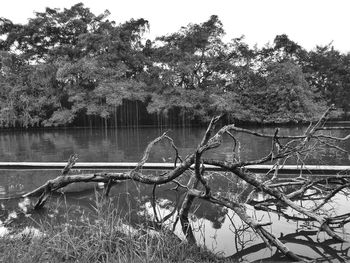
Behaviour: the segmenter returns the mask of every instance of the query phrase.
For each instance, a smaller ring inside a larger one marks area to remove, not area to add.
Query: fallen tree
[[[174,227],[180,221],[184,233],[189,243],[195,244],[196,240],[190,224],[189,215],[193,202],[197,198],[221,206],[233,211],[247,225],[258,235],[270,249],[273,245],[286,256],[297,261],[308,261],[308,259],[293,252],[278,238],[269,232],[265,227],[275,222],[260,222],[248,215],[247,210],[247,205],[252,205],[256,209],[275,212],[289,219],[295,219],[315,222],[318,226],[318,232],[323,231],[336,242],[345,242],[344,238],[335,230],[350,222],[350,213],[333,216],[320,212],[323,206],[328,202],[338,193],[350,187],[350,176],[349,172],[320,178],[307,176],[301,173],[305,157],[318,149],[319,146],[325,146],[341,152],[347,152],[336,144],[349,139],[350,134],[344,137],[335,137],[324,133],[321,131],[336,129],[347,129],[343,127],[329,127],[325,126],[331,107],[321,117],[318,122],[310,125],[303,134],[292,136],[280,135],[278,128],[273,135],[255,132],[232,125],[227,125],[215,132],[215,126],[221,117],[213,118],[196,150],[192,154],[182,158],[173,140],[165,133],[148,144],[141,160],[135,168],[122,173],[104,172],[70,175],[69,172],[77,160],[77,156],[71,156],[60,176],[47,182],[41,186],[22,196],[29,198],[38,197],[33,209],[39,209],[44,206],[52,192],[56,191],[72,183],[89,182],[101,182],[105,184],[105,196],[109,195],[111,187],[119,181],[131,180],[145,184],[153,185],[152,200],[154,219],[160,225],[172,215],[177,212],[177,218],[174,223]],[[233,193],[229,191],[225,193],[214,191],[208,180],[207,165],[217,166],[228,172],[226,176],[238,177],[253,189],[246,199],[239,193]],[[142,167],[148,160],[154,145],[161,141],[168,141],[174,152],[174,168],[160,175],[148,174],[143,172]],[[253,136],[271,138],[271,149],[267,155],[255,160],[241,160],[240,151],[240,143],[235,136],[235,132],[249,133]],[[185,195],[178,209],[174,209],[170,214],[162,219],[158,218],[155,206],[156,196],[156,185],[173,184],[173,191],[181,189]],[[203,158],[203,154],[218,147],[222,144],[224,135],[228,135],[232,140],[232,161]],[[287,161],[292,158],[301,166],[299,177],[293,179],[280,178],[279,171]],[[246,169],[248,165],[264,164],[265,163],[273,163],[273,169],[265,175],[259,176]],[[316,195],[320,200],[317,204],[307,207],[301,205],[295,200],[309,200]],[[190,171],[191,175],[190,179],[185,183],[178,180],[186,171]],[[289,214],[279,207],[289,207],[299,215],[297,216]],[[262,192],[265,197],[261,200],[254,198],[256,192]],[[296,190],[290,191],[290,186],[297,186]]]

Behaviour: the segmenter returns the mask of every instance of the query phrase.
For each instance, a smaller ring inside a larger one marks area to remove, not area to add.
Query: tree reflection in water
[[[234,262],[261,262],[273,260],[277,262],[288,260],[276,248],[270,251],[251,229],[245,225],[239,217],[232,212],[209,202],[196,200],[190,218],[194,233],[198,243],[207,246],[208,248]],[[248,205],[248,210],[252,217],[264,221],[268,220],[274,223],[270,227],[270,231],[297,254],[309,259],[326,260],[344,262],[350,259],[348,243],[340,243],[319,233],[308,218],[293,214],[290,209],[275,209],[256,211],[249,209],[251,205],[256,205],[260,203],[255,201]],[[56,195],[52,198],[56,199],[51,204],[46,210],[32,211],[30,217],[21,211],[18,205],[23,199],[12,199],[0,201],[2,205],[0,209],[0,220],[7,223],[8,227],[30,226],[37,227],[36,222],[43,222],[47,220],[52,223],[64,222],[67,218],[64,218],[68,210],[70,218],[79,218],[84,221],[84,215],[94,219],[95,190],[91,189],[75,193],[69,193],[64,196]],[[134,225],[147,224],[154,226],[154,215],[151,203],[152,186],[131,182],[126,182],[114,186],[110,195],[110,200],[119,211],[121,217],[126,218]],[[157,186],[157,200],[156,209],[160,220],[178,209],[178,205],[184,197],[185,192],[173,191],[167,186]],[[236,197],[242,200],[247,199],[249,191],[241,191],[247,189],[245,183],[237,178],[230,182],[227,175],[223,176],[215,172],[209,180],[215,181],[215,191],[239,193]],[[329,213],[331,208],[346,213],[346,196],[340,192],[330,203],[323,208]],[[175,212],[165,223],[171,228],[176,218]],[[314,196],[314,200],[300,200],[310,207],[310,203],[320,203],[316,198],[320,196]],[[264,195],[256,192],[254,200],[266,200]],[[184,238],[180,225],[174,230],[179,237]],[[285,192],[292,192],[299,186],[287,186],[291,189]],[[10,218],[14,211],[18,214],[16,218]],[[350,232],[346,224],[343,228],[344,232]],[[188,179],[184,175],[183,182]],[[102,190],[97,193],[101,194]]]
[[[221,117],[213,118],[196,150],[182,159],[173,139],[165,133],[151,141],[147,146],[142,157],[136,167],[126,172],[90,172],[82,174],[62,174],[22,196],[34,198],[39,197],[33,206],[34,210],[41,209],[54,191],[60,190],[73,183],[99,182],[107,185],[104,195],[106,199],[112,197],[121,214],[125,214],[131,224],[143,224],[148,222],[154,226],[161,225],[168,221],[172,223],[175,231],[179,220],[183,233],[190,244],[203,244],[217,251],[224,251],[227,255],[236,254],[260,243],[255,237],[259,237],[270,250],[270,257],[277,257],[273,246],[290,259],[300,261],[320,257],[319,253],[300,247],[300,243],[291,243],[291,249],[285,245],[284,237],[296,232],[319,229],[315,240],[310,236],[306,237],[320,244],[330,238],[343,243],[347,238],[346,234],[338,232],[341,228],[348,234],[347,224],[350,219],[350,213],[346,211],[347,206],[343,204],[338,209],[339,201],[346,196],[342,193],[350,188],[350,176],[346,174],[329,176],[318,178],[306,175],[307,170],[302,168],[311,153],[318,153],[325,146],[339,152],[347,152],[333,143],[337,141],[342,142],[350,138],[350,135],[340,138],[328,135],[321,132],[330,128],[324,126],[331,107],[322,116],[317,123],[308,127],[303,134],[290,136],[280,135],[278,129],[272,134],[264,134],[227,124],[214,134],[215,125]],[[165,142],[169,144],[174,153],[174,168],[164,173],[145,173],[143,166],[157,150],[157,146]],[[267,152],[257,159],[242,159],[241,150],[241,143],[233,133],[241,132],[261,138],[269,138],[270,148],[266,147]],[[208,152],[214,153],[213,149],[220,151],[224,139],[223,134],[232,138],[231,154],[223,159],[214,154],[210,160],[204,155]],[[293,159],[299,167],[299,176],[295,178],[286,177],[280,173],[280,168]],[[253,164],[265,164],[273,162],[273,168],[264,175],[255,174],[247,168]],[[251,252],[241,259],[250,261],[266,258],[267,252],[259,250],[251,259]],[[214,166],[229,172],[222,176],[213,176],[207,169],[208,165]],[[71,156],[66,167],[72,167],[75,162]],[[168,210],[168,214],[156,212],[163,209]],[[110,185],[118,183],[110,192]],[[232,233],[233,241],[226,233]],[[251,228],[245,229],[243,222]],[[226,248],[222,249],[220,244],[225,244]],[[121,183],[126,180],[130,183]]]

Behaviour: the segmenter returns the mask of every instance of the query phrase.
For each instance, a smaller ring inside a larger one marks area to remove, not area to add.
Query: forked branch
[[[349,139],[350,135],[340,138],[322,134],[327,117],[332,108],[329,108],[315,124],[309,126],[303,134],[290,136],[280,135],[282,133],[277,129],[274,134],[264,134],[230,125],[224,126],[213,135],[214,129],[220,117],[213,118],[210,123],[202,139],[193,153],[182,159],[179,152],[172,138],[165,133],[152,141],[148,144],[140,161],[134,169],[120,173],[108,172],[73,175],[68,174],[75,163],[77,156],[71,156],[61,175],[51,180],[34,190],[24,195],[24,197],[30,197],[39,196],[35,209],[43,207],[51,192],[59,189],[71,183],[88,182],[103,182],[108,187],[104,193],[108,194],[114,182],[130,180],[146,184],[153,185],[152,198],[152,204],[156,222],[161,225],[164,221],[157,217],[156,204],[156,186],[173,182],[176,186],[176,190],[181,187],[183,194],[182,202],[179,207],[177,220],[181,221],[183,231],[189,242],[194,244],[196,242],[189,218],[193,202],[197,198],[234,211],[269,247],[274,246],[289,258],[299,261],[307,261],[303,258],[294,253],[277,238],[263,227],[267,225],[275,222],[260,223],[246,214],[246,204],[238,202],[230,197],[237,193],[228,192],[224,194],[213,191],[213,187],[206,178],[206,165],[213,165],[231,173],[242,180],[256,191],[260,191],[266,196],[265,200],[255,201],[256,207],[269,211],[274,211],[289,219],[294,218],[318,222],[319,228],[324,231],[331,237],[338,241],[345,241],[332,228],[342,226],[350,221],[350,214],[335,216],[320,215],[316,213],[337,194],[350,186],[349,175],[338,175],[325,178],[311,180],[302,178],[285,182],[278,181],[278,170],[289,159],[294,156],[300,163],[304,164],[304,157],[316,150],[318,145],[325,147],[331,147],[335,150],[345,150],[334,144],[338,141],[343,141]],[[144,174],[142,168],[149,159],[150,154],[156,144],[166,139],[175,153],[174,160],[174,168],[160,175]],[[240,151],[240,142],[234,135],[238,132],[271,139],[271,151],[265,156],[251,160],[241,160]],[[226,133],[233,141],[233,160],[203,159],[203,154],[219,147],[222,143]],[[262,177],[247,171],[246,165],[272,163],[275,172],[273,178]],[[294,200],[303,200],[307,198],[320,199],[323,200],[312,209],[297,204]],[[293,217],[279,210],[279,205],[290,208],[299,213],[300,216]],[[190,171],[191,175],[187,183],[180,183],[179,179],[186,171]],[[298,187],[291,192],[285,191],[290,187]],[[271,204],[278,206],[275,210],[271,208]],[[166,219],[176,212],[175,208]]]

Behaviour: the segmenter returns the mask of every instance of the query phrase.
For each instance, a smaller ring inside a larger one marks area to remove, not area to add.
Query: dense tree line
[[[350,86],[350,54],[342,54],[330,45],[307,51],[284,35],[276,36],[273,44],[260,48],[250,48],[241,36],[228,42],[223,41],[224,32],[222,22],[214,15],[204,22],[183,27],[177,32],[159,37],[152,41],[144,39],[144,32],[150,28],[146,19],[131,20],[120,25],[108,19],[109,11],[97,16],[82,4],[77,4],[68,9],[61,10],[48,8],[42,13],[38,13],[25,24],[16,24],[5,18],[0,18],[0,127],[23,127],[77,125],[104,125],[108,126],[165,123],[185,124],[189,121],[206,122],[214,115],[225,114],[228,120],[271,123],[300,122],[316,119],[328,104],[335,104],[339,110],[339,117],[345,117],[349,110]]]

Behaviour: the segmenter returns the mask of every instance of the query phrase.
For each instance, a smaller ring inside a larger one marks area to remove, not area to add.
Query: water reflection
[[[92,161],[115,162],[129,161],[134,162],[139,160],[149,141],[160,135],[165,130],[147,128],[138,130],[132,129],[105,130],[91,129],[75,129],[43,131],[13,132],[0,132],[0,161],[64,161],[73,153],[79,154],[79,161],[86,162]],[[84,184],[85,188],[77,189],[75,193],[54,196],[48,208],[30,215],[26,213],[22,200],[15,197],[32,190],[58,175],[60,171],[26,171],[0,170],[0,225],[37,227],[37,222],[64,222],[64,214],[69,213],[69,217],[85,219],[84,215],[94,217],[97,186]],[[270,251],[252,231],[246,228],[238,217],[232,212],[207,202],[196,200],[190,219],[197,241],[212,250],[235,261],[246,262],[269,260],[281,261],[284,257],[276,250]],[[268,229],[294,252],[307,258],[337,260],[341,262],[349,259],[349,243],[335,243],[322,234],[318,234],[314,225],[308,222],[303,222],[292,217],[286,219],[280,214],[285,213],[292,214],[289,209],[278,211],[263,211],[249,210],[249,215],[258,221],[270,221],[274,224]],[[132,224],[144,224],[147,220],[151,225],[154,218],[151,195],[153,187],[131,181],[115,185],[110,193],[112,205],[118,208],[121,217]],[[175,220],[176,212],[184,197],[184,192],[171,190],[174,185],[170,184],[156,187],[157,200],[156,211],[160,218],[169,217],[168,221],[169,227]],[[225,176],[219,172],[208,179],[213,191],[228,194],[231,199],[246,200],[253,187],[235,177]],[[241,159],[258,159],[270,152],[271,140],[240,133],[236,135],[241,144]],[[193,152],[204,133],[204,129],[194,128],[192,129],[174,129],[169,133],[183,156]],[[311,164],[338,164],[349,165],[348,154],[323,146],[306,160]],[[168,162],[174,156],[166,141],[155,146],[150,156],[149,162]],[[232,156],[232,146],[229,139],[225,136],[223,146],[206,154],[207,157],[230,160]],[[323,208],[343,213],[349,212],[345,195],[339,194],[332,201],[332,205]],[[281,135],[299,135],[303,128],[281,129]],[[257,132],[273,133],[273,128],[255,128]],[[349,226],[345,225],[343,229],[344,238],[348,240]],[[342,138],[346,132],[337,130],[331,134]],[[179,223],[175,230],[179,237],[184,238]],[[350,150],[350,141],[342,143],[341,147]],[[265,197],[259,193],[255,193],[258,200]],[[188,175],[184,174],[180,179],[186,182]],[[291,163],[296,162],[290,158]],[[315,202],[309,200],[303,202]]]
[[[204,201],[196,201],[190,217],[196,239],[200,244],[204,245],[219,255],[227,257],[234,262],[261,262],[274,260],[278,262],[286,259],[275,249],[269,250],[259,237],[244,225],[239,217],[232,212]],[[318,259],[345,262],[350,259],[349,251],[350,243],[337,243],[331,240],[323,233],[318,233],[317,229],[312,223],[283,218],[278,213],[253,210],[248,205],[248,214],[256,220],[265,222],[272,221],[272,225],[268,227],[269,231],[277,237],[296,253],[306,258]],[[95,208],[96,192],[102,195],[102,191],[92,187],[79,192],[53,196],[47,207],[41,211],[27,215],[21,205],[22,199],[0,200],[0,220],[8,226],[37,227],[37,222],[47,222],[51,224],[65,221],[65,215],[69,214],[69,217],[84,220],[87,216],[93,218],[96,212]],[[132,225],[143,224],[148,220],[151,225],[154,218],[151,195],[153,187],[131,181],[115,185],[110,192],[110,202],[119,210],[119,215]],[[33,171],[19,172],[11,171],[0,175],[0,185],[15,183],[15,185],[6,189],[6,195],[13,195],[18,191],[28,191],[38,186],[48,179],[55,177],[59,171]],[[174,186],[170,184],[156,187],[157,202],[156,210],[160,219],[165,217],[177,209],[181,200],[185,197],[183,192],[170,190]],[[235,177],[228,178],[217,174],[210,178],[213,191],[236,193],[237,198],[246,199],[248,191],[241,191],[247,189],[247,185]],[[332,201],[330,207],[324,207],[325,211],[331,209],[343,213],[350,212],[347,197],[339,193]],[[347,223],[339,234],[349,241],[350,227]],[[184,237],[179,223],[174,231],[180,238]],[[176,216],[176,212],[168,219],[167,223],[171,228]],[[186,182],[188,175],[185,174],[180,180]],[[265,197],[260,193],[256,195],[259,200]],[[293,214],[291,210],[286,209],[284,213]]]
[[[54,162],[67,160],[70,155],[74,153],[79,154],[79,161],[86,162],[92,161],[96,162],[100,161],[107,162],[134,162],[139,160],[144,150],[149,142],[167,130],[166,128],[141,128],[137,129],[111,129],[107,130],[95,129],[73,129],[51,130],[23,131],[0,131],[0,161],[54,161]],[[182,156],[185,156],[193,151],[197,146],[206,129],[203,128],[173,128],[168,132],[178,147]],[[246,160],[259,158],[270,152],[271,143],[270,139],[255,137],[251,135],[241,133],[237,133],[236,138],[241,142],[241,158]],[[329,147],[324,146],[316,150],[314,155],[308,157],[310,163],[319,163],[338,164],[349,165],[348,155],[344,153],[336,151]],[[156,146],[150,157],[150,161],[157,162],[169,161],[173,154],[168,144],[166,142],[155,145]],[[223,159],[228,159],[232,158],[232,146],[229,138],[225,136],[223,145],[219,148],[207,154],[207,156]],[[281,128],[280,135],[296,135],[301,133],[306,128],[302,127],[296,127],[292,128]],[[254,131],[273,134],[275,128],[252,128]],[[340,137],[345,136],[346,131],[336,130],[332,132],[328,131],[324,133]],[[342,142],[340,146],[347,150],[350,150],[350,140]]]

